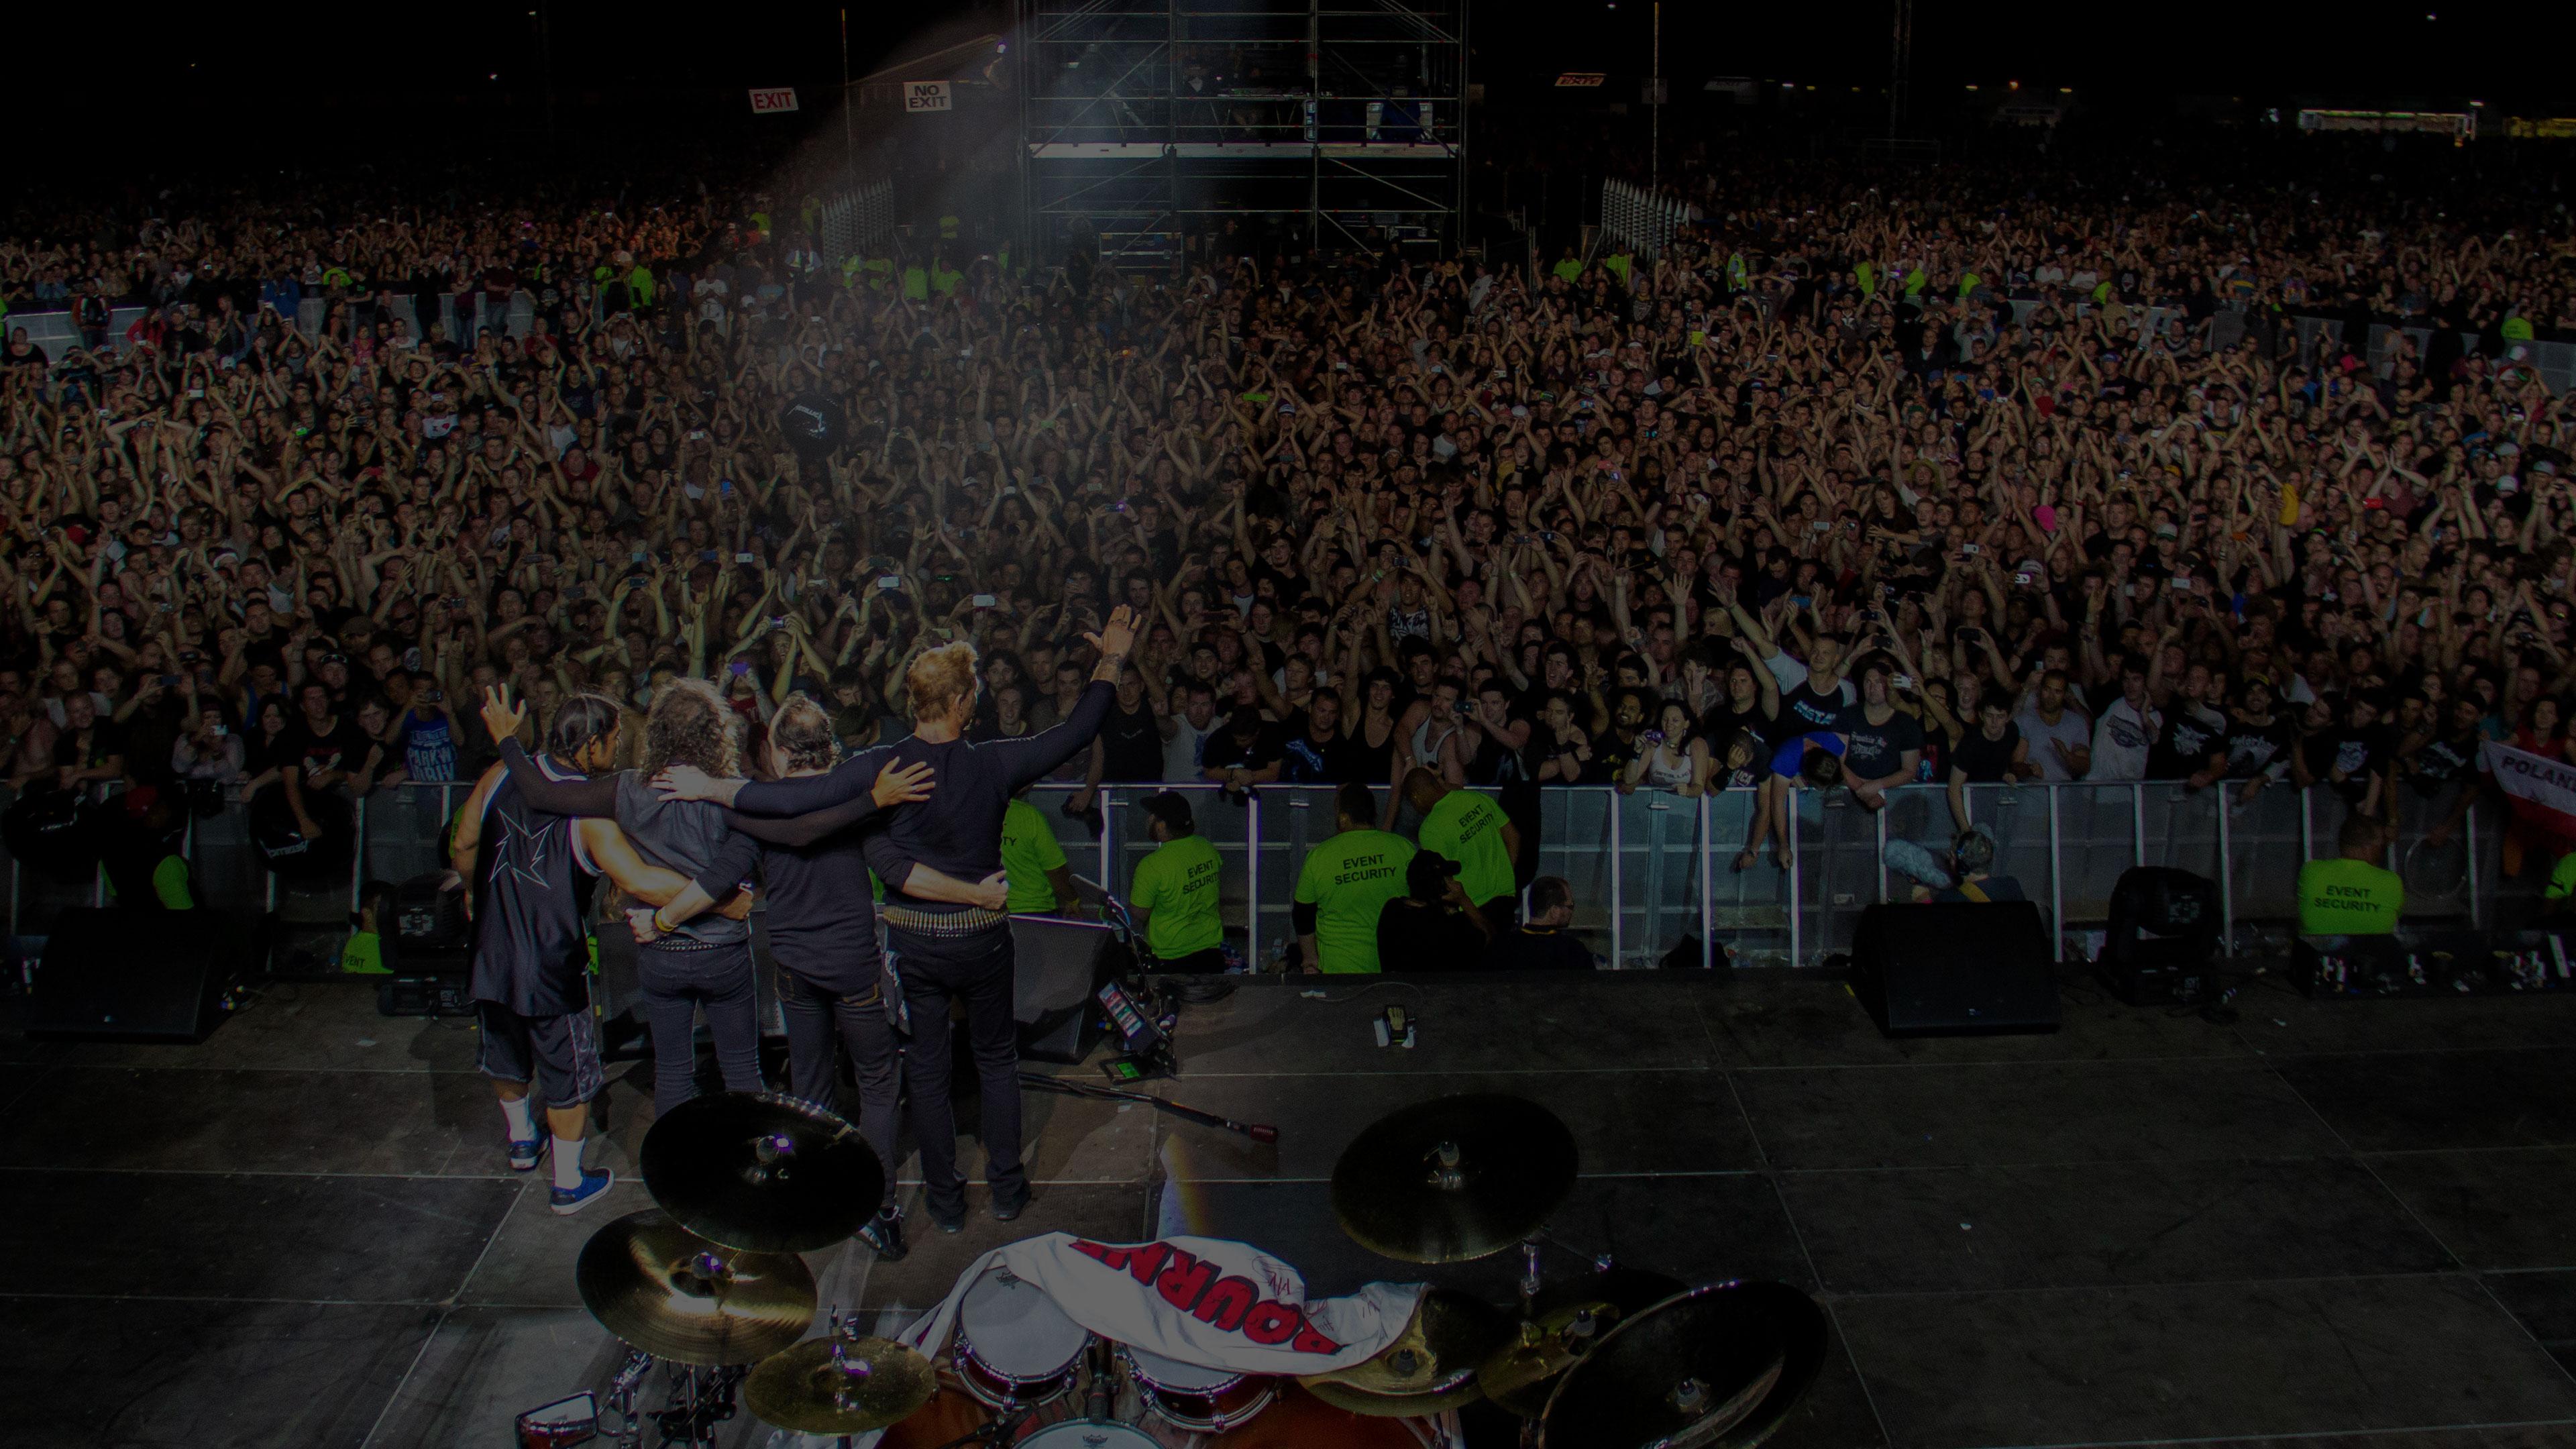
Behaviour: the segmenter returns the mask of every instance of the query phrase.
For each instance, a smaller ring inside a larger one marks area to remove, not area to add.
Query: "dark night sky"
[[[464,0],[430,10],[300,3],[182,9],[102,36],[81,7],[47,7],[16,47],[11,105],[22,117],[41,107],[53,159],[149,159],[189,145],[247,160],[289,161],[302,145],[412,144],[441,117],[463,116],[506,136],[539,92],[529,0]],[[1918,0],[1913,84],[1928,119],[1971,83],[2019,79],[2036,94],[2071,85],[2098,107],[2174,93],[2235,93],[2263,103],[2314,96],[2349,105],[2488,100],[2516,114],[2576,114],[2576,86],[2563,65],[2565,15],[2535,0],[2347,0],[2328,6],[2260,0],[2175,0],[2126,12],[2109,7],[1998,7]],[[808,1],[679,9],[554,0],[551,9],[555,85],[594,131],[629,113],[666,126],[687,114],[735,127],[744,86],[795,83],[823,103],[839,70],[838,6]],[[1874,94],[1887,78],[1889,10],[1885,4],[1743,6],[1675,1],[1665,6],[1663,56],[1678,98],[1715,73],[1787,79]],[[1623,83],[1644,74],[1649,0],[1528,5],[1489,0],[1473,11],[1477,76],[1498,96],[1540,86],[1560,68],[1605,69]],[[921,8],[877,2],[853,5],[852,64],[858,72],[920,46]],[[930,28],[944,38],[1005,25],[1010,7],[942,7]],[[264,120],[228,130],[222,118],[247,110]]]

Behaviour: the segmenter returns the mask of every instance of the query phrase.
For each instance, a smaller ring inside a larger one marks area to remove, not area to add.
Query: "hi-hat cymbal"
[[[881,1338],[853,1338],[837,1334],[798,1343],[758,1363],[747,1380],[746,1399],[753,1413],[766,1422],[801,1434],[852,1435],[883,1428],[908,1418],[926,1404],[938,1385],[932,1362],[909,1346]]]
[[[1805,1293],[1782,1283],[1729,1282],[1679,1295],[1621,1321],[1563,1376],[1548,1400],[1539,1431],[1542,1449],[1631,1449],[1641,1444],[1749,1449],[1776,1431],[1821,1367],[1827,1337],[1824,1313]]]
[[[1393,1111],[1363,1130],[1338,1159],[1331,1184],[1334,1211],[1348,1237],[1374,1252],[1401,1261],[1430,1264],[1471,1260],[1510,1248],[1544,1225],[1570,1190],[1577,1173],[1577,1150],[1571,1133],[1553,1113],[1524,1099],[1498,1094],[1467,1094],[1440,1098]]]
[[[1621,1316],[1616,1306],[1607,1300],[1573,1301],[1540,1312],[1536,1320],[1520,1325],[1514,1336],[1487,1359],[1478,1372],[1478,1381],[1488,1399],[1504,1409],[1523,1418],[1536,1418],[1544,1408],[1555,1380],[1578,1361]]]
[[[1434,1287],[1424,1293],[1404,1331],[1378,1355],[1343,1369],[1300,1379],[1300,1383],[1324,1402],[1363,1415],[1402,1417],[1428,1415],[1471,1403],[1483,1393],[1477,1381],[1477,1368],[1513,1331],[1510,1314],[1470,1295]]]
[[[586,1308],[611,1334],[657,1357],[694,1365],[752,1364],[797,1342],[813,1319],[817,1301],[814,1278],[800,1257],[733,1250],[688,1232],[659,1210],[645,1210],[604,1224],[582,1248],[575,1277]]]
[[[805,1103],[778,1096],[726,1093],[692,1099],[659,1118],[646,1134],[640,1156],[641,1174],[654,1201],[686,1229],[717,1243],[757,1253],[816,1251],[850,1236],[877,1211],[883,1193],[886,1169],[865,1139],[843,1119]]]

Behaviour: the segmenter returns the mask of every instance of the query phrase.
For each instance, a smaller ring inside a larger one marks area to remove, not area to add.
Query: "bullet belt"
[[[953,913],[931,913],[891,905],[880,908],[881,917],[891,927],[927,937],[947,938],[971,936],[1006,924],[1009,918],[1005,912],[974,909]]]

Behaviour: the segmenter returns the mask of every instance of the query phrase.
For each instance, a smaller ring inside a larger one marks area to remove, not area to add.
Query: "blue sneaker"
[[[511,1139],[508,1144],[508,1162],[513,1171],[526,1172],[535,1168],[544,1156],[544,1139]]]
[[[615,1181],[613,1169],[586,1170],[582,1171],[580,1184],[573,1188],[553,1187],[550,1191],[550,1207],[556,1215],[570,1215],[579,1211],[592,1200],[604,1193]]]

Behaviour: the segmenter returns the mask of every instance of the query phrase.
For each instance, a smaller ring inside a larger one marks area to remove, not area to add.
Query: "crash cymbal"
[[[1375,1357],[1339,1370],[1301,1379],[1301,1384],[1326,1402],[1355,1413],[1396,1417],[1427,1415],[1471,1403],[1483,1393],[1477,1382],[1478,1366],[1510,1337],[1513,1324],[1508,1313],[1468,1294],[1435,1287],[1424,1293],[1404,1331]]]
[[[1479,1366],[1478,1381],[1490,1401],[1523,1418],[1538,1417],[1557,1378],[1576,1363],[1622,1317],[1620,1310],[1608,1300],[1569,1301],[1541,1312],[1537,1318],[1519,1325],[1513,1337]]]
[[[1775,1432],[1818,1372],[1826,1344],[1826,1316],[1806,1294],[1783,1283],[1731,1282],[1687,1292],[1627,1318],[1606,1334],[1556,1385],[1540,1423],[1542,1449],[1632,1449],[1641,1444],[1749,1449]]]
[[[886,1172],[872,1146],[848,1123],[827,1111],[781,1096],[726,1093],[692,1099],[659,1118],[647,1132],[639,1158],[650,1195],[681,1227],[717,1243],[757,1253],[792,1253],[823,1248],[851,1236],[879,1208]]]
[[[1333,1209],[1348,1237],[1381,1256],[1414,1263],[1446,1263],[1480,1258],[1513,1246],[1542,1226],[1565,1198],[1577,1174],[1577,1150],[1570,1131],[1553,1113],[1524,1099],[1498,1094],[1465,1094],[1437,1099],[1392,1111],[1362,1131],[1336,1162],[1332,1183]]]
[[[760,1362],[747,1379],[746,1398],[752,1412],[767,1423],[802,1434],[854,1435],[886,1427],[909,1417],[927,1403],[938,1385],[932,1362],[909,1346],[881,1338],[854,1338],[839,1334],[803,1341]]]
[[[689,1232],[658,1210],[645,1210],[607,1223],[588,1240],[577,1262],[576,1281],[586,1308],[611,1334],[657,1357],[693,1365],[751,1364],[796,1343],[812,1320],[817,1303],[814,1278],[801,1259],[791,1254],[750,1253],[724,1247]]]

